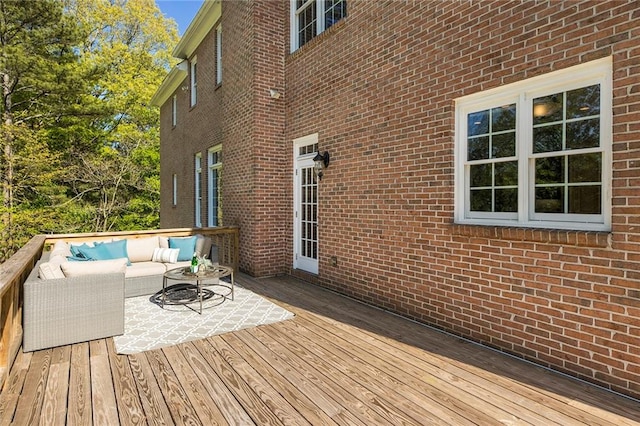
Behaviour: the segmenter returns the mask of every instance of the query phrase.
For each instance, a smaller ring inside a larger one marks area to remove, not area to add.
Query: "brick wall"
[[[286,58],[286,123],[284,153],[290,152],[291,140],[318,131],[320,148],[333,156],[319,189],[320,284],[356,298],[632,396],[640,397],[640,78],[640,11],[637,2],[421,1],[374,2],[350,0],[347,18]],[[613,212],[611,233],[541,230],[454,225],[454,99],[459,97],[611,55],[614,67]],[[267,232],[254,226],[251,238],[267,240]],[[288,6],[282,15],[288,41]],[[284,202],[291,194],[285,181]],[[286,253],[292,252],[292,242],[287,238]],[[337,257],[337,266],[331,266],[330,257]]]
[[[195,225],[195,155],[199,152],[202,156],[202,199],[201,220],[204,227],[207,223],[207,169],[208,149],[222,143],[222,121],[215,118],[223,116],[221,86],[216,86],[215,63],[215,30],[212,29],[193,53],[197,58],[197,101],[195,106],[190,107],[190,79],[188,73],[182,83],[174,93],[177,97],[177,123],[174,128],[171,121],[172,113],[172,102],[171,97],[161,108],[160,114],[161,126],[161,145],[160,149],[161,167],[161,197],[160,226],[164,228],[179,227],[191,227]],[[172,177],[174,173],[178,175],[178,204],[173,207]]]
[[[270,88],[284,92],[284,4],[280,2],[241,2],[231,1],[223,3],[223,114],[223,204],[225,224],[240,226],[241,269],[249,273],[262,276],[285,272],[287,267],[286,254],[286,229],[290,208],[285,189],[290,181],[290,169],[286,165],[288,151],[284,150],[284,99],[272,99],[269,95]]]

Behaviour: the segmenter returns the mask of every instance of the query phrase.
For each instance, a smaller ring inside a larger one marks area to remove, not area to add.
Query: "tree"
[[[87,34],[82,50],[82,66],[87,69],[100,69],[100,77],[95,85],[93,102],[102,112],[99,119],[92,122],[97,144],[90,146],[83,144],[71,147],[68,166],[74,172],[69,174],[67,183],[73,190],[73,195],[85,201],[93,214],[90,231],[104,231],[112,229],[135,229],[159,226],[159,118],[156,110],[149,106],[150,99],[172,64],[170,49],[177,41],[177,30],[174,22],[166,19],[152,0],[74,0],[68,4],[68,9],[78,17]]]
[[[4,252],[13,251],[20,241],[16,241],[19,228],[14,219],[17,207],[24,207],[24,202],[31,198],[35,200],[42,195],[41,190],[49,192],[55,187],[42,184],[50,182],[57,158],[39,138],[39,131],[45,126],[54,122],[64,111],[70,97],[82,88],[81,79],[73,68],[77,59],[74,47],[77,43],[79,34],[75,23],[63,14],[62,4],[52,0],[31,1],[23,0],[14,1],[0,0],[0,83],[2,87],[2,101],[0,108],[2,119],[0,133],[2,148],[0,160],[0,178],[2,185],[2,237]],[[36,146],[38,150],[33,156]]]
[[[0,261],[36,233],[120,230],[158,227],[159,222],[159,118],[156,110],[147,104],[171,66],[170,48],[178,41],[175,22],[165,19],[153,0],[0,0],[0,77],[2,86],[0,176],[2,187]]]

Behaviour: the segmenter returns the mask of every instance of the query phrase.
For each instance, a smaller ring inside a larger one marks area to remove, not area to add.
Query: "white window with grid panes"
[[[218,145],[208,150],[208,227],[222,226],[222,145]]]
[[[342,19],[347,16],[347,0],[291,0],[291,51],[298,49],[315,37]]]
[[[611,58],[606,58],[458,99],[456,103],[455,221],[461,223],[583,230],[611,230],[611,201],[612,67]]]

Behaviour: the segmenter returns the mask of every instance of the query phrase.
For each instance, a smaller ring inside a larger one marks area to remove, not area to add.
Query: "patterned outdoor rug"
[[[131,354],[164,347],[228,332],[261,325],[273,323],[293,318],[294,314],[236,284],[234,294],[234,300],[213,293],[204,301],[202,314],[198,314],[199,306],[198,302],[187,305],[165,305],[164,309],[159,306],[161,299],[160,293],[153,295],[125,299],[125,335],[114,337],[117,354]],[[184,289],[178,287],[176,292],[179,298],[184,300]],[[215,292],[220,291],[214,286]]]

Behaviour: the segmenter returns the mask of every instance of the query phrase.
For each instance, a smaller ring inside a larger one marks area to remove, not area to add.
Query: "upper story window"
[[[222,27],[221,25],[216,28],[216,84],[222,84]]]
[[[612,113],[612,67],[610,57],[462,98],[456,101],[456,191],[455,214],[456,222],[482,224],[584,230],[609,230],[611,225],[610,212]]]
[[[174,173],[172,176],[172,204],[173,206],[177,206],[178,200],[178,194],[177,183],[178,185],[177,178],[177,174]]]
[[[291,51],[294,51],[305,44],[313,38],[327,29],[340,20],[347,16],[347,0],[291,0]]]
[[[190,70],[190,106],[195,106],[197,101],[197,58],[193,57],[191,61]]]
[[[172,125],[174,128],[177,124],[177,95],[173,95],[172,100]]]
[[[198,152],[195,156],[195,162],[194,166],[195,170],[194,183],[194,205],[195,219],[194,221],[195,227],[202,227],[201,211],[202,213],[202,154]]]

